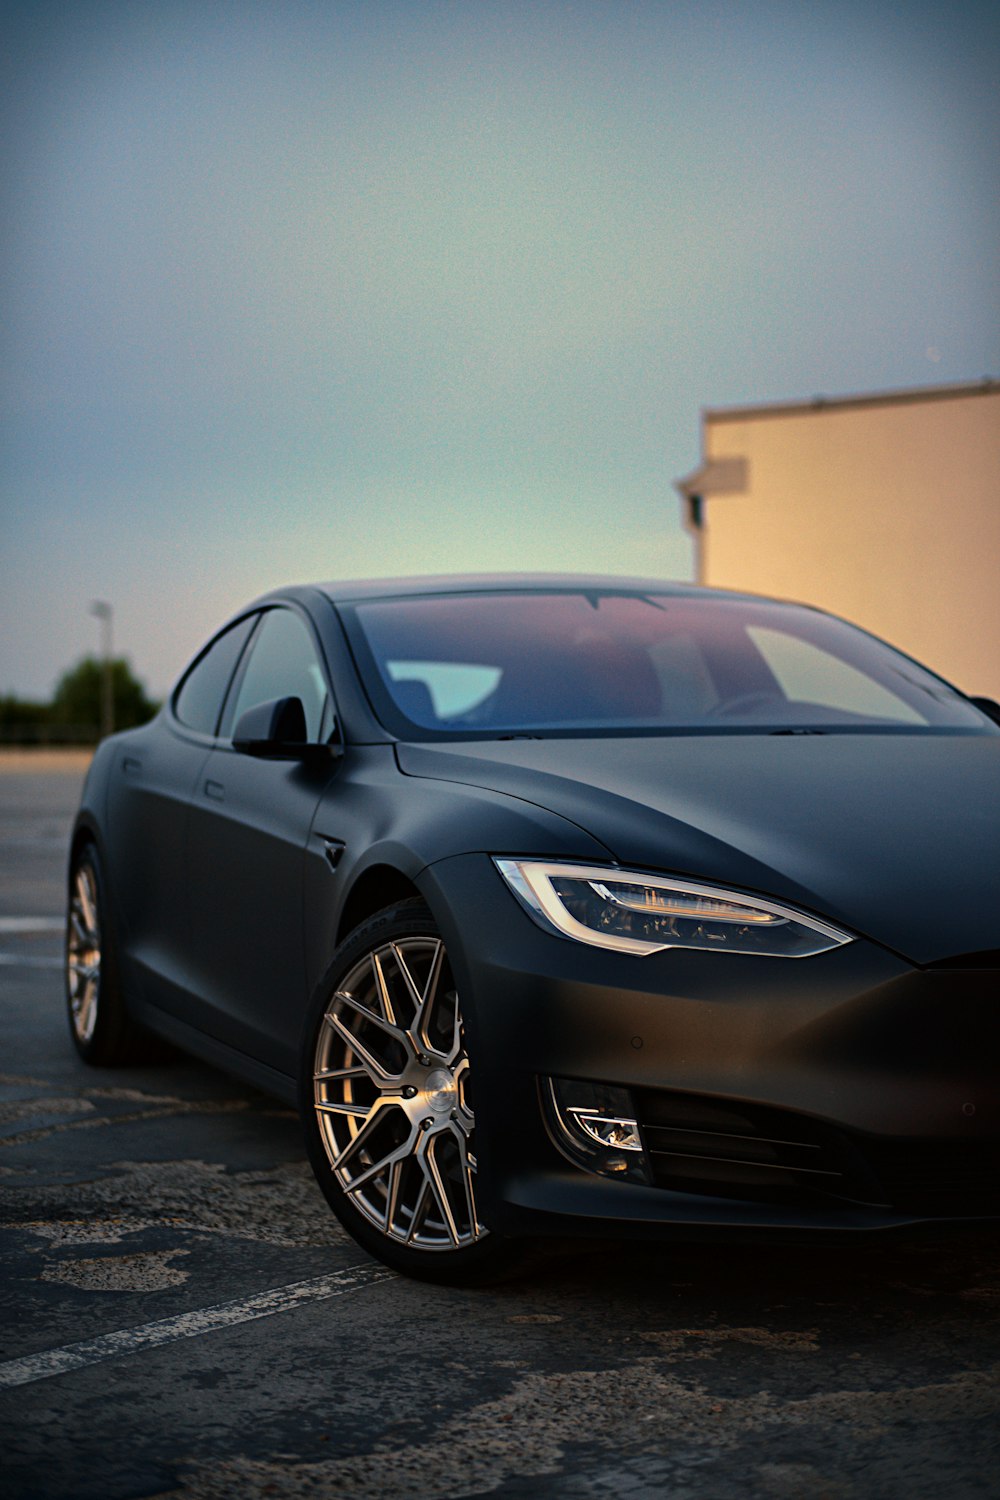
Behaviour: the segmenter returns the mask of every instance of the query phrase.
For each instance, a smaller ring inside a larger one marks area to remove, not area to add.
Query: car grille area
[[[676,1093],[637,1091],[634,1098],[653,1183],[675,1190],[764,1201],[804,1201],[830,1198],[933,1217],[1000,1216],[1000,1141],[952,1142],[889,1139],[845,1131],[795,1112]]]
[[[789,1111],[677,1093],[635,1091],[633,1096],[654,1185],[675,1190],[760,1201],[789,1202],[819,1195],[872,1203],[880,1200],[879,1186],[859,1152],[843,1134],[809,1118]]]
[[[850,1131],[792,1110],[677,1091],[614,1088],[615,1116],[632,1116],[638,1128],[643,1179],[652,1185],[672,1191],[749,1201],[810,1206],[856,1205],[933,1218],[1000,1216],[1000,1140],[948,1141],[888,1138]],[[549,1080],[556,1102],[568,1091],[595,1089],[595,1110],[608,1110],[607,1086]],[[604,1173],[604,1165],[578,1154],[579,1164]],[[641,1161],[633,1155],[629,1174],[635,1181]]]

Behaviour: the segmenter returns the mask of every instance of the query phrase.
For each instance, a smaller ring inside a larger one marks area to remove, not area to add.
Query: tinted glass
[[[958,728],[992,734],[992,727],[958,692],[902,655],[845,622],[795,605],[704,597],[598,592],[580,593],[495,593],[419,597],[362,603],[349,612],[358,656],[377,708],[421,731],[461,734],[583,730],[609,732],[659,728],[902,729]]]
[[[234,710],[226,715],[229,724],[235,726],[243,713],[260,703],[287,697],[299,697],[305,710],[308,742],[318,742],[329,734],[330,706],[326,680],[311,633],[298,615],[287,609],[273,609],[266,613],[252,645],[246,670],[239,685]]]
[[[207,734],[216,733],[225,694],[245,643],[257,616],[252,616],[239,622],[216,639],[196,661],[182,680],[174,699],[174,711],[180,721],[188,727]]]

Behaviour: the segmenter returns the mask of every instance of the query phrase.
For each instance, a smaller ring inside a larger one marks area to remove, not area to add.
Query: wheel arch
[[[398,901],[416,897],[426,899],[416,884],[395,865],[380,863],[368,867],[360,874],[349,891],[340,913],[336,936],[337,947],[357,928],[371,916]]]
[[[81,817],[74,828],[72,834],[68,853],[67,878],[71,879],[73,870],[78,859],[87,845],[93,846],[102,858],[104,853],[99,835],[95,826],[86,817]]]

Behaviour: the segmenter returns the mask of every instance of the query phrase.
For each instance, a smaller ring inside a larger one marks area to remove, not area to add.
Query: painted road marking
[[[341,1271],[280,1287],[245,1298],[224,1303],[0,1364],[0,1388],[13,1387],[56,1376],[106,1360],[270,1316],[309,1302],[336,1298],[396,1278],[396,1273],[377,1265],[366,1264],[348,1267]]]
[[[65,918],[49,916],[22,916],[20,917],[0,917],[0,934],[62,933],[65,928]]]
[[[50,916],[30,916],[12,917],[0,917],[0,936],[36,935],[41,934],[62,934],[65,929],[65,918]],[[63,959],[52,956],[38,956],[13,952],[0,952],[0,967],[22,967],[40,969],[63,969]]]
[[[47,958],[25,956],[0,952],[0,966],[37,968],[42,969],[62,969],[64,965],[62,958],[51,957]]]

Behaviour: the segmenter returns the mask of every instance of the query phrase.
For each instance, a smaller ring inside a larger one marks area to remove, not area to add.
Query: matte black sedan
[[[316,1175],[335,1212],[360,1243],[392,1266],[429,1279],[486,1280],[538,1236],[841,1234],[1000,1219],[1000,708],[967,696],[878,640],[832,616],[788,603],[635,579],[522,576],[336,584],[278,590],[244,609],[201,651],[154,722],[101,743],[87,781],[71,847],[67,971],[70,1029],[82,1057],[98,1065],[136,1059],[156,1036],[299,1104]]]

